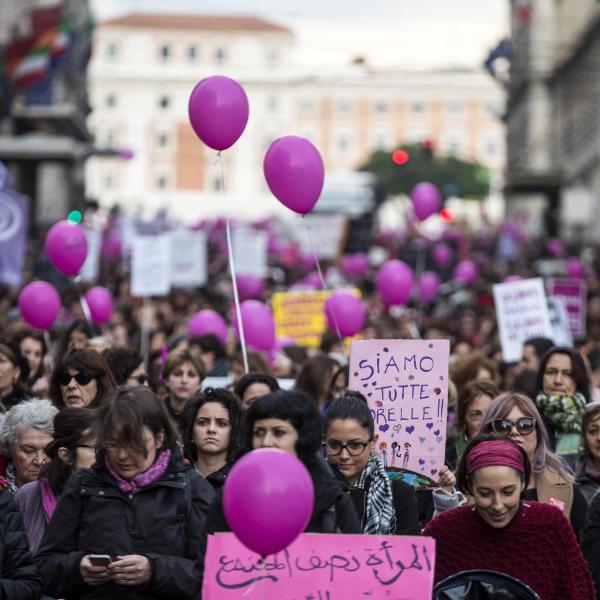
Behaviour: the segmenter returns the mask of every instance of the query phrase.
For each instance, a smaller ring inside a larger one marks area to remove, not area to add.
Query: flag
[[[29,198],[8,189],[2,189],[0,193],[0,282],[11,286],[18,287],[22,286],[22,269],[25,252],[29,218]]]
[[[57,29],[50,29],[39,35],[27,53],[22,59],[14,71],[12,78],[15,85],[19,88],[24,88],[42,79],[47,73],[49,69],[51,56],[51,51],[54,41],[57,36]]]
[[[58,25],[57,29],[57,33],[51,48],[51,55],[53,59],[58,58],[65,54],[69,46],[70,40],[70,25],[68,19],[62,19]]]

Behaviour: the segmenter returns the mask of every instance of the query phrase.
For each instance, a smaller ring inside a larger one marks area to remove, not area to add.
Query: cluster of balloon
[[[250,274],[239,274],[235,276],[240,300],[255,299],[260,298],[264,290],[264,282],[259,278]]]
[[[114,301],[111,292],[107,289],[101,286],[97,286],[90,289],[84,296],[85,300],[87,303],[92,321],[97,324],[101,325],[108,322],[114,310]]]
[[[365,307],[361,299],[349,292],[344,290],[339,290],[335,292],[326,300],[324,309],[328,328],[333,331],[338,331],[342,337],[350,337],[355,335],[362,330],[364,326],[366,313]]]
[[[453,278],[455,282],[466,284],[471,284],[475,282],[478,276],[479,272],[478,268],[475,262],[467,259],[462,261],[457,264],[453,271]]]
[[[213,334],[224,344],[227,342],[227,325],[225,319],[218,313],[211,309],[203,309],[193,315],[188,325],[188,333],[189,337],[199,336]]]
[[[275,448],[263,448],[248,453],[234,464],[225,482],[223,493],[223,504],[225,517],[230,528],[241,542],[248,548],[263,557],[280,552],[290,545],[305,529],[312,515],[314,500],[314,490],[311,478],[306,468],[299,459],[291,454]]]
[[[59,313],[61,307],[61,303],[59,295],[55,288],[49,283],[41,281],[37,281],[29,284],[22,289],[18,298],[18,304],[20,313],[23,319],[30,325],[35,328],[42,330],[47,330],[53,325]]]
[[[420,275],[418,283],[419,297],[422,302],[427,303],[435,299],[438,293],[441,282],[441,280],[438,274],[432,271],[425,271]]]
[[[257,300],[244,300],[240,306],[240,310],[245,338],[246,343],[248,346],[261,351],[268,351],[273,347],[275,340],[275,324],[273,314],[269,306],[262,302]],[[236,314],[232,316],[233,325],[239,337],[239,331]]]
[[[376,275],[375,280],[376,288],[384,301],[389,306],[400,304],[404,304],[410,299],[413,285],[413,273],[409,266],[397,259],[393,259],[386,262],[380,267]]]
[[[414,208],[414,212],[418,219],[422,221],[426,219],[433,214],[439,212],[441,205],[441,196],[440,192],[436,186],[429,182],[422,182],[415,185],[410,192],[410,198]]]

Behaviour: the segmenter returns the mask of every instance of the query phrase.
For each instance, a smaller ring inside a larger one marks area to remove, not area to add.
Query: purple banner
[[[569,321],[569,327],[574,338],[585,338],[586,330],[587,287],[585,280],[575,279],[549,279],[547,283],[548,295],[559,300],[565,305]]]
[[[26,247],[29,213],[29,198],[13,191],[4,189],[0,191],[0,282],[11,286],[18,287],[22,286],[22,268]]]

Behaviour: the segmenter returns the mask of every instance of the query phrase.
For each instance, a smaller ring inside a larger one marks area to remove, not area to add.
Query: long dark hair
[[[538,370],[536,384],[536,396],[543,391],[543,382],[544,374],[547,362],[554,354],[563,354],[569,356],[571,360],[571,368],[576,386],[576,392],[582,393],[589,404],[591,398],[590,389],[590,384],[586,367],[583,359],[580,353],[574,348],[563,346],[554,346],[543,355],[540,361],[540,365]]]
[[[43,334],[30,328],[25,327],[18,330],[12,337],[13,341],[20,346],[25,339],[30,338],[34,340],[40,344],[42,349],[42,355],[38,371],[34,373],[30,372],[29,375],[30,384],[34,382],[44,373],[44,358],[46,355],[48,350],[46,342]]]

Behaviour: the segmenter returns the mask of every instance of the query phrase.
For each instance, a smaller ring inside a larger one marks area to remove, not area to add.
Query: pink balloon
[[[508,276],[502,281],[506,283],[519,281],[523,280],[523,277],[518,275],[510,275],[512,276]]]
[[[247,124],[249,113],[249,104],[245,91],[235,80],[222,76],[213,76],[204,79],[197,83],[190,96],[188,106],[189,120],[196,134],[207,146],[220,151],[229,148],[239,139]]]
[[[237,537],[246,547],[264,557],[281,551],[291,544],[306,527],[312,515],[314,500],[314,490],[311,478],[306,468],[298,458],[287,452],[274,448],[262,448],[246,454],[234,464],[225,482],[223,493],[223,508],[228,525]]]
[[[313,271],[306,276],[302,281],[302,283],[315,289],[322,289],[323,285],[320,277],[317,271]]]
[[[45,244],[45,251],[50,261],[56,269],[68,276],[75,276],[80,270],[86,259],[88,250],[87,241],[84,229],[77,224],[64,221],[60,221],[51,227],[46,235]]]
[[[247,346],[263,351],[271,349],[275,340],[275,327],[274,318],[271,309],[265,304],[257,300],[247,300],[242,302],[240,307],[244,331],[245,339]],[[239,329],[235,315],[233,319],[235,329],[239,337]]]
[[[439,211],[441,206],[441,196],[437,187],[433,184],[429,182],[421,182],[414,186],[411,191],[410,196],[417,218],[422,221],[426,219],[433,214]]]
[[[98,286],[90,289],[84,296],[89,308],[91,317],[94,323],[101,324],[108,322],[113,311],[114,307],[113,297],[110,291],[103,287]]]
[[[451,249],[445,244],[439,242],[433,249],[432,255],[434,260],[438,266],[443,267],[447,267],[450,263],[452,259],[453,254]]]
[[[135,152],[130,148],[125,147],[120,149],[119,149],[118,153],[119,157],[125,160],[130,160],[135,156]]]
[[[61,308],[61,303],[59,295],[55,288],[49,283],[41,281],[37,281],[29,284],[22,289],[18,298],[18,304],[21,315],[26,322],[33,327],[43,330],[49,329],[55,321]]]
[[[240,300],[260,298],[264,290],[264,282],[259,278],[250,274],[243,274],[235,276]]]
[[[437,295],[441,281],[439,276],[437,273],[430,271],[424,271],[419,278],[419,294],[421,301],[426,303],[432,301]]]
[[[358,254],[347,255],[341,258],[340,269],[342,273],[346,278],[350,279],[363,277],[367,272],[369,268],[369,263],[368,256],[363,253],[356,253]]]
[[[478,267],[473,261],[469,260],[463,260],[456,265],[453,272],[453,277],[454,281],[462,283],[469,284],[474,283],[478,276]]]
[[[379,293],[387,305],[403,304],[407,302],[411,295],[413,283],[413,273],[409,266],[400,260],[394,259],[386,262],[381,266],[376,275],[375,280],[376,287]]]
[[[364,328],[366,310],[364,305],[360,298],[344,290],[340,290],[333,293],[325,302],[325,314],[328,328],[333,331],[339,330],[341,337],[350,337],[355,335]]]
[[[101,253],[106,259],[111,260],[115,260],[120,258],[122,250],[122,246],[121,235],[118,231],[111,231],[104,239],[102,243]]]
[[[311,142],[303,138],[295,136],[286,136],[273,141],[264,158],[263,168],[265,177],[271,191],[280,202],[295,212],[302,214],[310,212],[315,205],[321,193],[324,182],[324,166],[320,153]]]
[[[564,246],[561,240],[557,238],[552,238],[547,241],[546,247],[549,253],[554,257],[558,257],[563,254],[564,250]]]
[[[220,314],[213,310],[209,309],[204,309],[194,314],[188,326],[188,336],[190,337],[213,334],[221,340],[225,344],[227,340],[227,325],[225,320]]]
[[[575,257],[572,257],[567,260],[566,267],[566,272],[568,277],[575,278],[585,278],[585,268],[583,264],[579,258]]]

